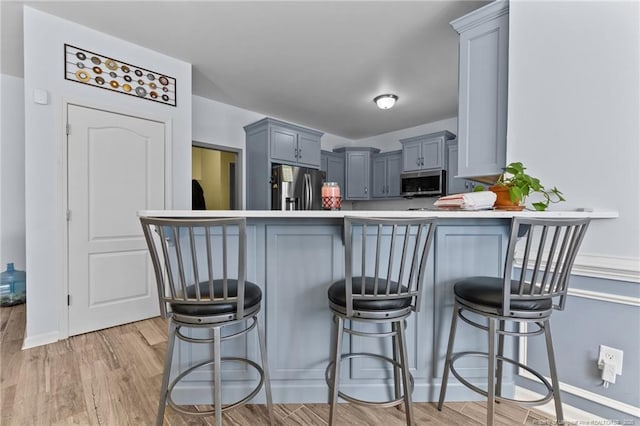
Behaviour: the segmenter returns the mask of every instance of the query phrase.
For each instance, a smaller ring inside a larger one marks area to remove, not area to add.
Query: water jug
[[[13,263],[8,263],[5,271],[0,274],[0,306],[11,306],[20,304],[26,302],[26,273],[23,271],[15,270]]]

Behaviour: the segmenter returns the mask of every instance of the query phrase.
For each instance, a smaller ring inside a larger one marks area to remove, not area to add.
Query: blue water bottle
[[[6,271],[0,273],[0,307],[11,306],[25,303],[26,299],[26,273],[23,271],[15,270],[13,263],[8,263]]]

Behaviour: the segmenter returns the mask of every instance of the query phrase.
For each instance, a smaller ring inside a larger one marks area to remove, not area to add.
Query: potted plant
[[[523,210],[526,197],[533,193],[538,193],[543,196],[543,200],[531,204],[538,211],[543,211],[547,209],[550,203],[565,201],[563,195],[555,186],[549,190],[545,189],[538,178],[533,177],[524,172],[526,169],[521,162],[512,162],[503,169],[504,171],[498,178],[495,184],[488,189],[496,193],[497,198],[495,205],[496,209],[513,210]]]

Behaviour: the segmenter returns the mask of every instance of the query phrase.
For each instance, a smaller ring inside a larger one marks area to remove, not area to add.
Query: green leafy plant
[[[547,209],[550,204],[565,201],[562,192],[555,187],[548,190],[544,188],[539,179],[531,176],[525,173],[526,167],[520,162],[512,162],[503,169],[504,171],[498,178],[495,185],[500,186],[504,186],[508,188],[511,201],[519,204],[523,204],[527,196],[533,193],[539,193],[545,198],[541,201],[532,203],[532,206],[538,211],[543,211]]]

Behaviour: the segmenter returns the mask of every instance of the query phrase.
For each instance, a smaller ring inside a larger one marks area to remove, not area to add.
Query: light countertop
[[[308,218],[325,219],[341,219],[346,216],[373,217],[385,218],[391,217],[404,218],[423,217],[483,219],[494,219],[518,217],[557,218],[582,218],[589,217],[595,219],[612,219],[618,217],[618,211],[564,211],[560,210],[540,212],[527,210],[518,212],[511,211],[491,210],[466,211],[452,210],[429,210],[415,211],[401,210],[393,211],[371,210],[340,210],[336,211],[318,210],[287,211],[269,210],[236,210],[232,211],[224,210],[147,210],[138,212],[139,217],[183,217],[206,218],[229,217],[298,219]]]

